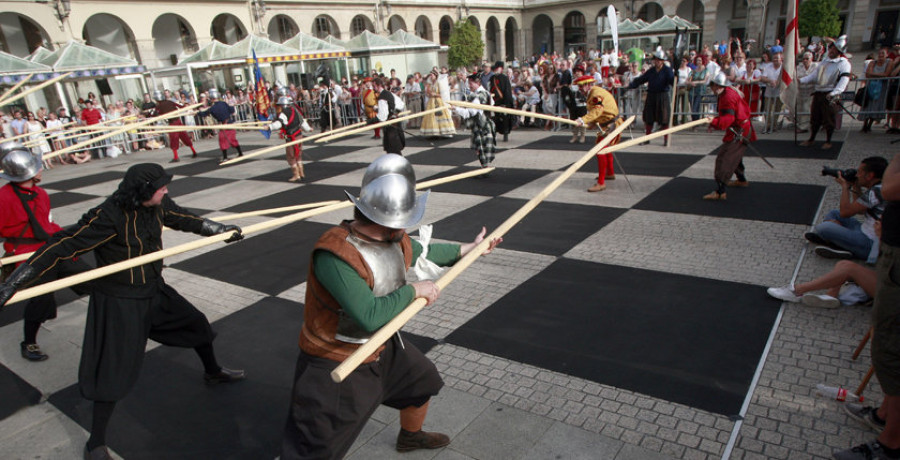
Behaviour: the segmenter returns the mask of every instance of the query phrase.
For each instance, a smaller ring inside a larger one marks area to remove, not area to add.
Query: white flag
[[[613,41],[615,55],[618,56],[619,47],[618,26],[617,14],[615,9],[613,5],[609,5],[607,9],[607,20],[608,20]]]

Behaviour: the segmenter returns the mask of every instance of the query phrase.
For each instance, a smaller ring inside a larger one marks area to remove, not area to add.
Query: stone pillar
[[[148,39],[135,39],[135,43],[136,51],[140,58],[139,62],[149,69],[154,69],[162,67],[169,67],[173,65],[166,55],[163,60],[157,57],[153,38]]]
[[[869,16],[870,1],[855,0],[850,14],[852,18],[847,32],[849,44],[853,50],[859,50],[870,49],[873,47],[872,38],[874,23],[874,17],[870,19]]]
[[[765,21],[764,12],[765,14],[767,0],[748,0],[748,9],[746,21],[745,32],[747,39],[754,39],[758,42],[752,49],[754,55],[758,55],[760,48],[764,45],[765,29]]]
[[[506,62],[507,60],[506,48],[506,44],[505,29],[500,28],[497,32],[498,50],[498,60]]]
[[[537,51],[533,49],[533,33],[532,29],[528,28],[523,28],[518,31],[519,54],[525,57],[529,57]]]
[[[703,44],[711,44],[714,42],[728,37],[716,37],[717,19],[717,5],[710,5],[705,8],[702,24],[700,47],[701,50]]]
[[[553,26],[552,36],[553,50],[557,52],[561,56],[565,54],[564,33],[564,28],[561,24],[557,26]]]
[[[586,48],[585,52],[592,48],[598,48],[597,41],[597,29],[596,22],[591,23],[586,21],[585,28],[585,36]]]

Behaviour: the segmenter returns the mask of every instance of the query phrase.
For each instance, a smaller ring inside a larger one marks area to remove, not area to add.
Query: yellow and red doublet
[[[619,116],[618,106],[612,94],[601,86],[595,86],[590,89],[587,99],[587,114],[581,118],[585,125],[596,124],[600,129],[597,135],[596,143],[601,142],[609,131],[620,125],[623,121]],[[598,168],[598,176],[597,183],[603,185],[607,177],[614,178],[613,159],[612,154],[597,154]],[[610,142],[609,146],[618,144],[620,140],[620,135]]]

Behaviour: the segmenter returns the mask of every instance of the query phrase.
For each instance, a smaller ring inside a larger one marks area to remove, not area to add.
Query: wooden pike
[[[228,165],[259,156],[274,151],[313,140],[323,137],[340,133],[366,125],[368,123],[364,121],[330,131],[309,136],[306,136],[300,139],[275,146],[268,147],[244,154],[243,156],[237,157],[221,163],[220,166]],[[409,111],[405,111],[398,114],[402,116],[409,113]]]
[[[481,256],[493,240],[501,237],[520,221],[548,196],[574,174],[582,166],[590,160],[634,121],[636,117],[632,116],[572,165],[552,182],[511,216],[466,255],[454,264],[442,277],[435,281],[439,289],[443,289]],[[384,343],[407,323],[412,317],[425,307],[426,302],[425,298],[416,298],[410,305],[375,333],[367,342],[363,344],[331,372],[331,377],[335,382],[340,383],[356,369],[364,360],[370,356]]]
[[[211,245],[231,238],[233,234],[229,232],[202,238],[201,239],[120,262],[19,291],[9,300],[8,304],[14,303],[52,292],[95,279],[172,256]],[[268,221],[244,227],[241,232],[246,236],[307,218],[354,206],[351,201],[341,201],[334,204],[320,207],[315,209],[304,211]],[[430,188],[437,185],[491,172],[495,168],[485,168],[477,170],[424,182],[417,184],[416,189]]]
[[[378,128],[415,118],[438,112],[446,109],[447,107],[442,105],[442,106],[420,112],[413,114],[392,119],[382,122],[372,124],[338,134],[333,135],[318,139],[316,143],[326,142]]]
[[[1,100],[0,101],[0,106],[8,105],[9,104],[24,97],[25,96],[42,89],[55,83],[71,75],[74,72],[69,72],[46,81],[40,84],[30,88],[20,93],[15,95],[11,95]]]
[[[2,142],[15,141],[19,139],[28,137],[36,134],[40,134],[48,132],[52,129],[50,128],[46,128],[39,131],[34,132],[30,133],[26,133],[8,138],[2,140]],[[64,127],[70,125],[75,121],[62,125]]]
[[[214,218],[217,221],[229,221],[249,217],[272,214],[283,212],[289,212],[331,205],[339,203],[337,200],[332,200],[328,201],[318,202],[291,206],[267,209],[234,214]],[[29,252],[0,259],[0,266],[7,265],[28,259],[35,252]],[[163,231],[169,230],[169,227],[164,227]]]
[[[35,73],[31,73],[17,83],[13,86],[5,91],[1,96],[0,94],[0,100],[3,100],[26,83],[31,80]]]
[[[520,116],[524,116],[530,118],[538,118],[577,126],[578,123],[574,120],[544,114],[525,111],[503,107],[495,106],[459,101],[452,101],[447,101],[448,104],[455,106],[475,109],[488,111]]]
[[[136,127],[143,126],[162,120],[176,117],[197,107],[201,104],[197,103],[169,113],[157,117],[149,118],[143,121],[123,126],[110,132],[73,145],[45,155],[43,157],[45,160],[71,152],[93,144],[101,140],[132,130]]]
[[[650,140],[697,126],[707,124],[711,121],[711,118],[703,118],[698,120],[694,121],[671,128],[659,131],[632,139],[604,149],[599,153],[604,154],[611,153],[631,147]]]

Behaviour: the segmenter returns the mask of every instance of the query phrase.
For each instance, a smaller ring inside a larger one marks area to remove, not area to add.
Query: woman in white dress
[[[34,113],[29,112],[27,116],[26,125],[26,132],[31,133],[28,137],[32,151],[35,155],[39,155],[43,160],[43,156],[51,152],[50,146],[46,138],[42,132],[44,128],[42,124],[36,120]],[[45,169],[50,169],[52,166],[49,159],[43,161]]]

